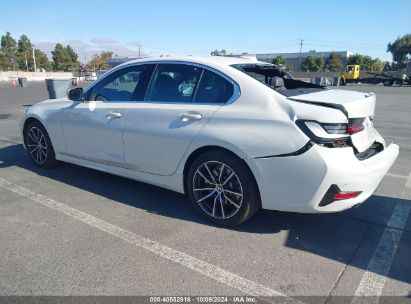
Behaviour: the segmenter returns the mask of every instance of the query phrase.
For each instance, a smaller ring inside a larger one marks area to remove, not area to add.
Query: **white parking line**
[[[411,188],[411,173],[410,173],[407,179],[407,181],[405,185],[405,188],[409,188],[407,189]]]
[[[390,228],[385,229],[382,235],[375,251],[371,259],[360,283],[357,289],[352,303],[363,303],[364,300],[367,303],[378,303],[380,297],[388,274],[399,243],[401,238],[402,232],[407,221],[411,206],[409,204],[401,203],[397,203],[387,224]],[[371,298],[361,298],[361,296],[366,296]]]
[[[390,177],[403,179],[407,179],[410,177],[408,176],[403,175],[392,173],[387,173],[386,175]]]
[[[132,244],[145,249],[157,255],[175,262],[215,280],[241,291],[242,294],[264,297],[281,297],[280,303],[303,303],[279,292],[230,272],[219,267],[206,262],[174,249],[168,247],[149,239],[121,228],[57,201],[31,191],[8,181],[4,179],[0,178],[0,186],[8,190],[30,199],[35,202],[41,204],[89,225]]]
[[[384,138],[388,138],[402,140],[411,140],[411,138],[409,137],[393,136],[391,136],[385,135]]]
[[[11,140],[7,139],[0,138],[0,141],[10,144],[21,144],[21,142]]]

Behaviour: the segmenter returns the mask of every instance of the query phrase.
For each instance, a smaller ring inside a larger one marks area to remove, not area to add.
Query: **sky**
[[[122,0],[112,1],[79,0],[60,1],[40,0],[34,1],[20,0],[16,2],[3,0],[0,11],[0,35],[9,30],[16,40],[23,34],[27,35],[35,45],[49,55],[57,42],[71,45],[79,55],[79,61],[84,62],[89,61],[95,52],[112,51],[119,56],[137,57],[139,45],[143,54],[150,56],[163,55],[209,55],[213,49],[224,49],[231,53],[240,54],[245,52],[256,53],[299,52],[299,40],[303,39],[302,51],[341,51],[345,50],[368,55],[391,61],[391,54],[386,52],[388,42],[394,41],[397,37],[411,32],[411,0],[390,1],[374,0],[341,1],[297,0],[282,1],[272,0],[220,0],[194,1],[179,0],[169,1],[162,0],[128,1]]]

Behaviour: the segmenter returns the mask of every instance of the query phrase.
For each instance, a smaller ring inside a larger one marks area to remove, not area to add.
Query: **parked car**
[[[259,208],[307,213],[339,212],[360,204],[371,196],[398,156],[399,147],[394,144],[387,145],[373,125],[376,98],[374,94],[332,89],[296,80],[275,65],[235,57],[177,58],[168,57],[127,62],[106,73],[84,90],[80,88],[71,89],[67,98],[45,101],[29,107],[21,119],[21,129],[24,145],[33,162],[44,169],[55,164],[57,160],[76,164],[145,182],[186,194],[194,207],[205,217],[216,224],[228,226],[237,225],[249,219]]]
[[[94,72],[88,72],[90,73],[85,73],[84,76],[84,80],[87,81],[93,81],[97,80],[97,74]]]

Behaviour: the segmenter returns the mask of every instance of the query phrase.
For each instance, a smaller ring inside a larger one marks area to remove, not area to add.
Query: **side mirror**
[[[68,98],[69,100],[78,101],[82,101],[84,100],[83,95],[83,88],[73,88],[68,91]]]

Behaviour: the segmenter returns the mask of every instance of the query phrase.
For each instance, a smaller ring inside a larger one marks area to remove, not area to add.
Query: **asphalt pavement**
[[[69,164],[63,164],[47,170],[37,168],[31,162],[21,144],[18,125],[20,116],[26,106],[48,98],[45,86],[39,83],[29,83],[29,88],[12,88],[6,83],[1,83],[0,91],[0,296],[32,295],[71,296],[231,296],[238,295],[277,296],[309,303],[333,303],[341,300],[359,302],[353,295],[368,296],[367,301],[407,303],[411,301],[411,160],[411,87],[348,86],[343,89],[377,93],[377,102],[374,123],[387,142],[394,142],[400,145],[400,156],[374,195],[357,208],[334,214],[301,214],[270,211],[262,211],[242,226],[232,229],[215,227],[204,220],[195,212],[183,195],[135,181]]]

